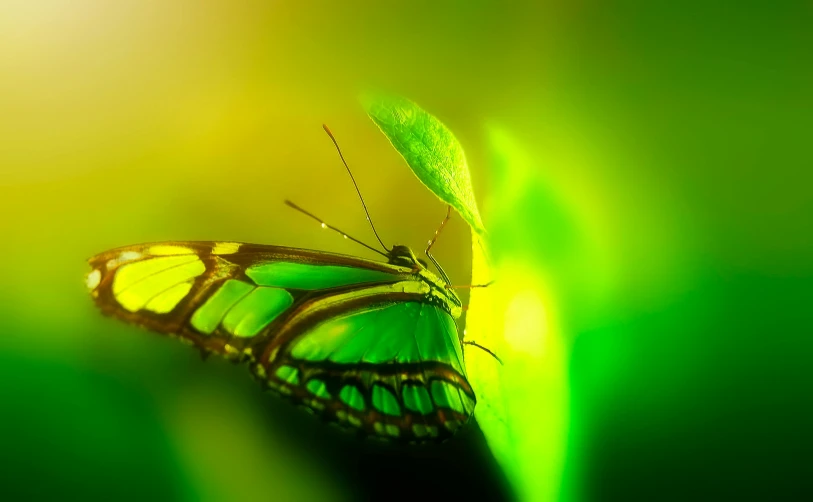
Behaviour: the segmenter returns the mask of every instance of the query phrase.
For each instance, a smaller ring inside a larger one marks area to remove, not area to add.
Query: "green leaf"
[[[376,95],[363,98],[364,104],[368,114],[390,141],[422,183],[443,201],[455,208],[460,214],[478,234],[483,235],[485,231],[473,193],[470,175],[463,149],[449,129],[436,118],[409,100],[398,97]]]

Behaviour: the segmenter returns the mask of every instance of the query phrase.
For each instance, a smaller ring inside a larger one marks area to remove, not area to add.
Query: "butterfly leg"
[[[478,348],[486,352],[490,355],[500,363],[500,365],[504,365],[503,361],[492,351],[489,349],[473,341],[468,341],[464,340],[463,343],[465,345],[470,345]]]
[[[433,237],[428,243],[428,245],[424,252],[429,256],[429,252],[434,245],[437,240],[439,234],[445,226],[450,218],[451,212],[451,208],[450,204],[447,208],[447,212],[445,217],[438,228],[435,232]]]
[[[437,241],[438,236],[450,218],[451,214],[451,208],[450,204],[447,208],[447,212],[445,217],[438,228],[435,232],[432,239],[429,241],[427,247],[424,252],[429,259],[440,273],[441,277],[447,285],[451,285],[451,282],[445,272],[430,252],[431,249]]]
[[[465,289],[480,288],[484,288],[489,286],[493,284],[493,280],[487,283],[483,284],[456,285],[447,285],[447,289]]]

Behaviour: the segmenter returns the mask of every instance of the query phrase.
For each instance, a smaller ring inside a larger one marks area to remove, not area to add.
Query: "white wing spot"
[[[139,259],[143,256],[142,253],[135,251],[123,251],[115,258],[108,261],[106,265],[108,269],[112,269],[122,264]]]
[[[120,263],[121,263],[138,259],[142,257],[141,253],[134,251],[126,251],[121,253],[118,259]]]
[[[90,291],[96,288],[100,282],[101,278],[101,273],[99,269],[95,269],[86,275],[86,285]]]

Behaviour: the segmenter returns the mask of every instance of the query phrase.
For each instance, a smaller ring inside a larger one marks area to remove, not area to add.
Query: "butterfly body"
[[[455,432],[472,414],[476,399],[467,379],[455,321],[461,314],[461,300],[405,246],[393,246],[386,263],[341,255],[291,248],[229,242],[171,242],[130,246],[111,250],[91,258],[87,285],[97,305],[106,314],[149,329],[177,337],[207,353],[215,353],[232,360],[248,362],[255,376],[274,390],[328,418],[375,436],[413,441],[440,440]]]

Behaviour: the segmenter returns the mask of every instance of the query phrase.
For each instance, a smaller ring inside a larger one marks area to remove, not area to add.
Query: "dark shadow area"
[[[411,444],[388,442],[359,436],[351,430],[329,424],[280,398],[268,395],[261,407],[267,410],[266,416],[270,427],[287,431],[294,443],[299,444],[350,484],[356,493],[349,499],[370,501],[401,499],[430,500],[459,500],[506,501],[515,500],[504,475],[490,451],[483,435],[474,419],[452,438],[442,443]]]

